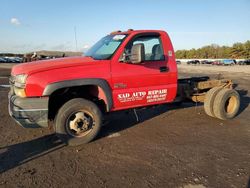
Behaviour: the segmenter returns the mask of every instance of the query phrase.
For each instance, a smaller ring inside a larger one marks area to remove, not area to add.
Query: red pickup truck
[[[9,93],[9,113],[18,123],[24,127],[48,127],[52,126],[61,140],[70,145],[77,145],[88,142],[94,139],[100,130],[103,119],[103,114],[114,111],[149,106],[166,103],[179,102],[189,99],[196,102],[204,102],[204,106],[205,110],[208,115],[222,119],[226,119],[233,118],[237,113],[240,105],[239,94],[233,89],[231,80],[210,80],[209,77],[197,77],[181,79],[178,80],[177,69],[173,47],[170,38],[166,32],[158,30],[129,30],[124,32],[119,31],[113,32],[100,40],[81,57],[64,58],[26,63],[14,66],[12,70],[10,79],[11,89]]]

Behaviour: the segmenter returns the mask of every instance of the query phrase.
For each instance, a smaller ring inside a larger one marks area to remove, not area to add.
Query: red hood
[[[38,61],[27,63],[20,64],[13,67],[12,70],[12,75],[23,74],[27,74],[29,75],[33,73],[45,71],[53,69],[63,68],[67,67],[78,66],[89,65],[96,61],[89,57],[69,57],[67,58],[52,59],[48,60]]]

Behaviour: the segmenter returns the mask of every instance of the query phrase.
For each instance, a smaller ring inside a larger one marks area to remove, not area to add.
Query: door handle
[[[160,72],[167,72],[169,70],[168,67],[164,66],[159,68]]]

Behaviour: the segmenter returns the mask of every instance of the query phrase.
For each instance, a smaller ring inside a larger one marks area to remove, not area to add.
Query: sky
[[[250,0],[146,0],[128,0],[124,1],[114,0],[27,0],[23,1],[19,0],[1,0],[0,11],[0,53],[8,52],[17,53],[23,53],[32,51],[45,50],[70,51],[84,51],[91,46],[102,37],[115,30],[140,29],[158,29],[167,31],[170,36],[175,50],[197,48],[210,44],[227,45],[229,46],[237,42],[244,42],[250,39]]]

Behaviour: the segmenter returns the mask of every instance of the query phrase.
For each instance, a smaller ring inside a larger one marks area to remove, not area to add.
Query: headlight
[[[23,97],[26,97],[26,93],[24,88],[22,88],[14,87],[14,92],[17,96],[25,98]]]
[[[25,88],[25,87],[27,76],[26,74],[19,74],[21,75],[16,75],[14,79],[14,86],[17,87],[21,88]]]
[[[22,97],[26,97],[26,93],[25,90],[27,75],[25,74],[19,74],[21,75],[17,75],[13,77],[12,82],[14,82],[14,92],[17,96]]]

